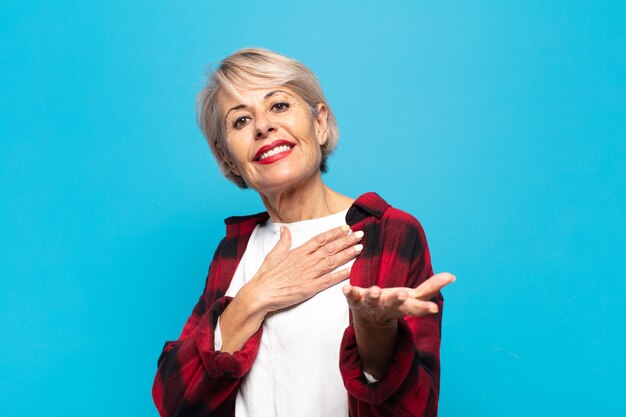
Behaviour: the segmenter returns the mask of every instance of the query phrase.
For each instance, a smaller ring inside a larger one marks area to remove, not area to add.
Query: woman
[[[451,274],[432,275],[429,252],[421,226],[412,216],[393,208],[373,192],[353,199],[333,191],[322,182],[321,173],[326,171],[326,160],[338,141],[336,122],[313,73],[301,63],[265,49],[244,49],[224,59],[198,97],[198,122],[225,176],[242,188],[251,188],[259,193],[267,212],[245,217],[232,217],[226,220],[226,236],[218,247],[210,268],[204,291],[177,341],[167,342],[160,358],[152,396],[161,416],[436,416],[439,382],[439,352],[442,300],[439,290],[454,280]]]

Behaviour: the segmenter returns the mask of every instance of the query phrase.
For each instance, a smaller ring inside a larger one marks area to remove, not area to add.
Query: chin
[[[289,169],[281,169],[274,172],[272,176],[267,178],[262,184],[258,184],[250,185],[250,187],[261,193],[285,191],[297,187],[302,186],[315,177],[317,173],[319,176],[319,169],[307,174],[301,171],[295,172]]]

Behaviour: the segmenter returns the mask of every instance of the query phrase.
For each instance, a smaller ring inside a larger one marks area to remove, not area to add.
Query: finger
[[[279,240],[272,249],[266,256],[266,259],[272,262],[283,258],[289,251],[291,247],[291,234],[289,229],[285,226],[281,226],[281,230]]]
[[[433,296],[445,286],[455,281],[456,277],[449,273],[440,273],[431,277],[424,282],[414,290],[411,295],[414,298],[425,300],[431,299]]]
[[[373,286],[365,290],[365,295],[363,299],[363,302],[369,307],[375,307],[379,303],[381,295],[381,291],[380,287],[376,286]]]
[[[351,268],[342,268],[342,269],[329,273],[325,274],[313,281],[318,287],[318,292],[337,284],[349,278]]]
[[[360,254],[363,249],[363,244],[357,244],[341,251],[333,255],[327,255],[322,257],[317,261],[316,265],[316,269],[321,273],[325,273],[337,268],[345,264]]]
[[[351,305],[358,303],[361,299],[361,290],[363,290],[359,287],[353,286],[349,284],[347,284],[343,286],[342,291],[348,302]]]
[[[394,291],[388,291],[383,293],[381,304],[386,305],[384,306],[396,309],[400,307],[409,297],[409,293],[404,289],[394,289]]]
[[[357,231],[344,236],[339,238],[322,246],[315,251],[315,254],[321,259],[335,254],[354,246],[360,242],[364,235],[364,231]]]
[[[366,300],[370,302],[365,304],[369,307],[374,307],[389,311],[394,310],[399,311],[402,305],[409,297],[409,292],[407,288],[389,288],[381,289],[378,287],[372,287],[363,291],[369,294],[369,301],[366,297]]]
[[[307,253],[311,253],[317,250],[323,246],[340,238],[345,236],[349,234],[350,229],[348,225],[344,225],[329,230],[319,234],[308,241],[299,248]]]
[[[412,298],[408,298],[402,305],[401,310],[404,315],[415,316],[424,316],[439,313],[439,307],[436,303],[429,301],[424,301]]]

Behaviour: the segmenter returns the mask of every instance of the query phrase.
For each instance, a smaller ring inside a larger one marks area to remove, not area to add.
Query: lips
[[[288,155],[295,145],[295,144],[286,140],[278,140],[266,145],[262,146],[257,152],[254,157],[254,160],[261,163],[268,163],[280,159],[285,156]]]

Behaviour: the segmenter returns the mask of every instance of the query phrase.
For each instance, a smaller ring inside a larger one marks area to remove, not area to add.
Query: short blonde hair
[[[197,122],[211,149],[224,176],[242,188],[248,188],[243,178],[232,171],[225,157],[225,123],[221,114],[217,97],[222,88],[236,95],[236,85],[257,88],[268,88],[280,86],[288,87],[298,94],[308,105],[314,118],[318,116],[318,104],[322,103],[328,108],[327,125],[327,139],[321,147],[322,157],[319,170],[327,172],[327,159],[337,145],[339,134],[335,117],[324,96],[318,80],[311,70],[298,61],[269,50],[260,48],[247,48],[237,51],[224,59],[215,70],[208,75],[206,85],[199,93],[196,105],[196,114]]]

